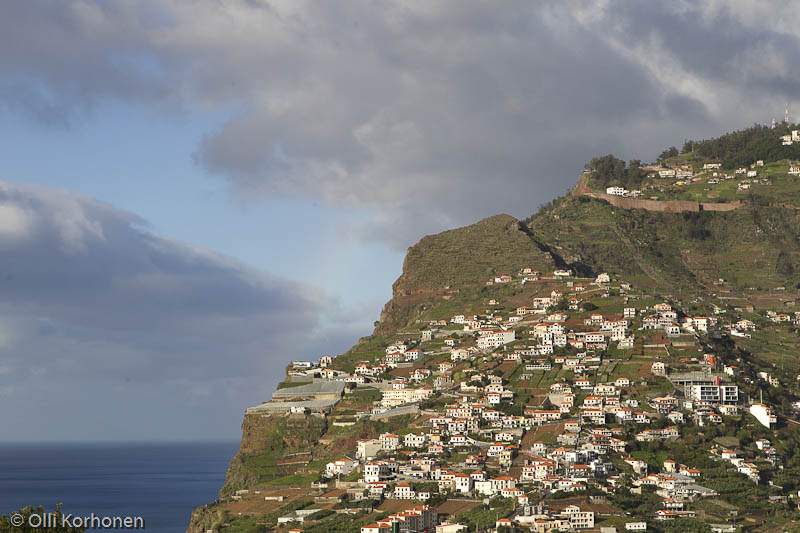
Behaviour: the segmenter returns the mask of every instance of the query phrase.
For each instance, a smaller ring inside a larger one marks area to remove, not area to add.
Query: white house
[[[404,436],[404,446],[414,448],[420,448],[424,447],[427,441],[427,435],[423,434],[418,434],[410,433]]]
[[[383,450],[392,451],[396,450],[399,446],[399,436],[393,434],[385,433],[380,436],[381,447]]]
[[[605,273],[599,273],[595,280],[595,283],[610,283],[610,278],[609,274]]]
[[[395,499],[416,499],[416,492],[409,484],[405,483],[400,483],[395,486],[393,495]]]
[[[457,473],[454,477],[453,482],[454,488],[456,492],[463,493],[468,493],[472,490],[473,480],[469,475],[462,473]]]
[[[326,465],[326,474],[329,476],[343,475],[345,476],[350,474],[358,464],[355,460],[346,459],[341,459],[331,462]]]
[[[380,439],[368,439],[366,440],[359,440],[357,443],[356,457],[361,460],[368,460],[376,457],[382,448]]]

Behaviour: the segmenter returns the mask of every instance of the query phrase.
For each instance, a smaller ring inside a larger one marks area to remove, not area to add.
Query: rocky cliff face
[[[446,287],[483,282],[498,273],[516,272],[526,266],[547,270],[553,267],[553,259],[532,241],[524,226],[512,216],[503,214],[484,219],[472,225],[424,237],[416,244],[408,249],[403,266],[403,273],[393,285],[393,294],[397,296],[423,290],[434,290]]]
[[[525,226],[513,216],[503,214],[487,218],[469,226],[427,236],[408,249],[403,265],[403,272],[393,285],[393,298],[387,303],[382,312],[376,334],[382,334],[396,330],[412,320],[417,304],[427,299],[446,297],[456,291],[471,287],[479,287],[496,275],[515,273],[525,267],[551,272],[556,265],[554,258],[533,239]]]
[[[284,460],[288,451],[305,452],[309,454],[327,428],[326,420],[322,417],[299,415],[291,416],[271,416],[256,414],[246,414],[242,426],[242,438],[239,450],[230,463],[226,476],[226,481],[220,491],[220,497],[225,497],[237,490],[251,487],[269,477],[283,476],[296,473],[303,461],[288,461]]]
[[[322,417],[299,415],[279,415],[245,414],[242,426],[242,437],[239,450],[232,459],[227,470],[225,483],[220,491],[220,500],[229,496],[238,490],[249,488],[272,478],[295,474],[313,457],[313,449],[327,430],[327,421]],[[197,533],[216,529],[215,525],[223,518],[213,506],[203,506],[193,512],[188,530],[191,533]],[[293,451],[298,453],[298,460],[287,459],[287,454]]]

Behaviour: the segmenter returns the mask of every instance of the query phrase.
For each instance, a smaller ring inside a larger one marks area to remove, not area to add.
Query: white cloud
[[[370,322],[361,314],[339,309],[335,301],[316,287],[271,276],[214,252],[160,237],[141,229],[146,222],[133,215],[87,197],[44,188],[0,182],[0,202],[8,213],[25,210],[36,222],[34,231],[16,232],[17,240],[3,242],[3,262],[0,273],[0,393],[11,398],[0,405],[0,419],[19,421],[17,433],[6,438],[147,438],[198,435],[208,437],[235,436],[242,408],[268,397],[289,359],[341,352],[368,331]],[[145,430],[111,424],[116,417],[154,417]],[[42,437],[36,427],[51,423],[60,429]],[[96,399],[94,404],[86,405],[86,396]]]
[[[798,90],[798,9],[774,2],[679,2],[675,3],[581,2],[510,3],[505,9],[479,2],[391,2],[329,5],[315,2],[102,2],[75,0],[61,3],[25,2],[1,25],[0,100],[48,121],[66,121],[77,111],[91,111],[107,98],[120,99],[155,110],[226,110],[232,117],[219,131],[208,131],[195,156],[207,169],[227,178],[241,196],[268,195],[310,196],[344,208],[355,206],[372,210],[375,220],[357,232],[402,248],[425,234],[505,210],[521,217],[571,185],[584,162],[600,153],[617,150],[622,157],[651,158],[669,144],[770,118],[783,101]],[[43,30],[34,36],[18,31],[32,19]]]
[[[585,162],[593,156],[615,150],[622,157],[650,158],[688,136],[702,136],[772,117],[775,101],[797,92],[797,31],[774,31],[771,8],[747,4],[584,2],[511,3],[506,9],[474,1],[350,3],[335,7],[315,2],[101,2],[78,0],[58,4],[25,2],[0,30],[13,54],[0,55],[0,100],[48,120],[91,110],[107,99],[119,99],[157,111],[224,110],[231,118],[218,130],[208,132],[194,155],[204,167],[228,180],[240,196],[309,196],[345,209],[354,206],[374,212],[373,222],[356,232],[403,248],[425,234],[503,211],[522,216],[571,185]],[[35,19],[40,35],[20,34],[17,28]],[[754,70],[763,56],[770,56],[760,77]]]
[[[0,241],[13,241],[27,237],[32,229],[35,222],[34,218],[31,213],[27,212],[25,209],[15,205],[7,204],[0,204]]]

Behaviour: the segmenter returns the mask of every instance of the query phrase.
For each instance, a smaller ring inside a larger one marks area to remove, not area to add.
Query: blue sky
[[[7,113],[0,125],[0,137],[14,140],[0,150],[0,179],[64,189],[93,197],[137,214],[151,224],[151,231],[227,254],[257,268],[290,278],[307,281],[322,288],[333,288],[344,305],[383,301],[391,297],[391,284],[400,272],[402,253],[376,242],[364,243],[352,235],[348,229],[368,221],[368,210],[333,208],[318,200],[295,196],[250,201],[235,194],[227,183],[208,173],[195,161],[193,154],[204,135],[219,128],[225,119],[225,113],[204,113],[157,116],[125,103],[105,102],[87,116],[80,116],[67,126],[53,127],[32,121],[18,114]],[[45,146],[47,157],[40,157]]]
[[[5,441],[237,439],[243,408],[269,398],[288,360],[340,353],[371,330],[401,270],[404,250],[423,236],[504,212],[521,218],[571,187],[586,162],[597,154],[651,160],[666,147],[782,117],[784,103],[800,94],[800,6],[776,2],[512,1],[500,4],[468,1],[323,3],[299,0],[181,1],[32,0],[5,5],[0,32],[0,420],[16,431],[2,433]]]

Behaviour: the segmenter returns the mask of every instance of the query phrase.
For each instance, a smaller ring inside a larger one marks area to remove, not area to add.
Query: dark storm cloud
[[[402,248],[422,235],[502,211],[525,217],[540,203],[569,188],[587,159],[611,151],[624,158],[652,159],[664,148],[688,137],[705,137],[780,115],[783,102],[799,91],[798,8],[774,2],[507,2],[350,2],[346,3],[272,2],[103,2],[76,0],[61,3],[29,2],[12,4],[0,25],[0,96],[7,106],[56,123],[108,99],[119,99],[152,110],[226,110],[231,118],[217,130],[207,132],[194,155],[199,164],[228,180],[241,195],[302,195],[321,199],[333,205],[371,209],[375,217],[360,233]]]
[[[343,311],[317,288],[259,273],[229,258],[154,235],[140,218],[93,199],[51,189],[0,182],[0,396],[4,397],[0,413],[5,421],[19,421],[20,437],[34,438],[43,420],[62,425],[61,438],[102,438],[104,429],[85,426],[85,413],[100,419],[111,410],[124,417],[142,416],[144,406],[149,407],[148,429],[139,438],[156,434],[218,436],[226,428],[202,426],[198,412],[183,418],[180,425],[165,424],[162,416],[175,417],[189,407],[225,411],[234,428],[243,405],[265,399],[288,359],[300,356],[316,357],[328,350],[349,347],[363,321],[357,310]],[[135,429],[106,436],[131,438]]]

